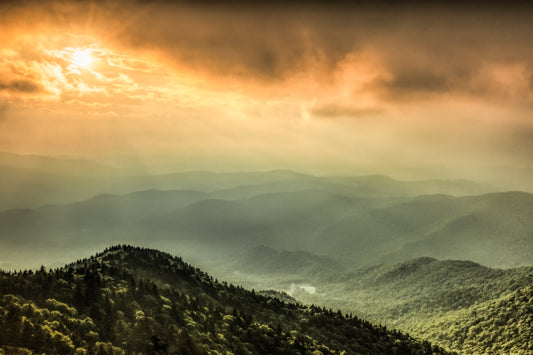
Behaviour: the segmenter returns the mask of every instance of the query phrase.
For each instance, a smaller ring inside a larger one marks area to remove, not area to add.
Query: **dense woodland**
[[[531,289],[533,282],[533,268],[529,267],[502,270],[485,267],[469,261],[440,261],[429,258],[420,258],[393,266],[382,266],[358,275],[352,274],[351,293],[357,298],[372,297],[380,301],[365,309],[373,314],[372,319],[378,319],[454,350],[467,354],[533,354],[533,295]]]
[[[533,353],[533,290],[531,286],[526,286],[496,300],[481,303],[462,310],[429,317],[424,320],[420,319],[413,319],[406,323],[416,334],[436,341],[441,344],[465,354],[521,354],[525,355]]]
[[[258,172],[258,173],[179,173],[162,176],[115,178],[102,188],[102,180],[84,177],[79,181],[86,191],[66,192],[59,201],[57,190],[63,186],[76,186],[71,178],[47,178],[37,172],[4,171],[0,196],[12,190],[29,195],[17,197],[0,210],[0,268],[11,270],[54,263],[56,266],[101,250],[111,244],[133,243],[181,255],[219,279],[253,290],[284,290],[257,292],[238,302],[211,296],[205,301],[202,295],[207,293],[196,286],[188,293],[182,290],[189,283],[161,280],[161,270],[147,273],[145,269],[104,256],[46,274],[62,287],[38,300],[35,292],[10,291],[11,285],[0,291],[18,296],[17,304],[32,302],[39,308],[47,308],[46,299],[53,299],[75,308],[79,317],[89,316],[95,324],[94,333],[102,334],[102,315],[78,300],[86,289],[83,283],[87,269],[102,279],[98,303],[108,300],[112,304],[112,318],[104,317],[106,333],[96,340],[129,351],[118,323],[125,329],[136,329],[129,309],[115,300],[117,293],[160,325],[157,313],[164,304],[172,308],[155,296],[156,301],[144,301],[144,283],[148,280],[157,286],[160,295],[174,301],[173,291],[208,304],[189,316],[197,326],[187,332],[206,348],[233,351],[232,344],[257,344],[245,336],[254,329],[252,324],[266,324],[275,331],[281,323],[281,344],[291,344],[292,330],[311,337],[317,343],[308,349],[347,349],[347,352],[374,353],[385,352],[385,345],[375,348],[361,339],[354,347],[349,340],[332,343],[340,334],[331,330],[331,337],[321,329],[315,333],[305,327],[317,330],[314,314],[319,312],[328,318],[330,308],[409,334],[455,352],[475,354],[494,353],[531,354],[533,341],[529,286],[533,284],[533,193],[519,192],[489,192],[492,189],[466,181],[398,181],[384,176],[316,177],[291,171]],[[166,326],[152,333],[167,342],[169,353],[179,350],[177,331]],[[248,294],[235,286],[229,290],[207,278],[202,284],[210,284],[214,295],[231,293],[233,300]],[[274,309],[268,318],[257,314],[262,306],[244,307],[241,304],[262,304],[269,296],[285,302],[271,301],[280,309]],[[25,283],[45,282],[41,272],[4,275]],[[254,321],[239,324],[238,317],[212,324],[219,315],[241,316]],[[276,320],[278,310],[302,314],[297,320],[286,316]],[[222,324],[235,319],[236,325],[227,331]],[[265,352],[254,345],[244,345],[250,352]],[[318,307],[292,309],[297,302]],[[184,313],[190,304],[176,300]],[[71,338],[75,348],[89,348]],[[45,199],[39,205],[33,200],[37,194]],[[223,334],[228,344],[213,334]],[[131,285],[126,281],[131,276],[136,282]],[[175,323],[176,329],[184,329],[181,323]],[[145,304],[159,307],[157,312]],[[383,339],[372,344],[387,344]],[[42,189],[32,190],[31,186],[42,186]]]
[[[112,244],[132,243],[167,251],[195,261],[197,265],[205,264],[216,258],[234,259],[236,253],[245,253],[251,248],[264,246],[283,252],[296,252],[285,260],[286,267],[302,258],[301,251],[321,256],[316,261],[329,268],[370,266],[379,263],[396,263],[423,256],[445,259],[469,260],[492,267],[532,266],[533,194],[522,192],[505,192],[468,196],[442,194],[461,191],[459,182],[402,182],[384,177],[318,177],[286,171],[259,173],[227,174],[195,173],[117,181],[118,191],[107,185],[90,198],[59,204],[27,205],[22,208],[0,210],[0,233],[2,240],[0,251],[0,267],[7,269],[34,268],[54,262],[60,265],[71,261],[66,255],[79,258],[103,249]],[[279,263],[268,264],[268,273],[279,268]],[[38,195],[52,194],[47,189]],[[471,193],[478,189],[465,189]],[[25,189],[11,188],[18,192]],[[70,186],[70,181],[61,185]]]
[[[467,354],[533,354],[533,267],[526,267],[507,269],[493,269],[468,261],[437,260],[432,258],[423,257],[393,265],[378,265],[347,272],[313,273],[317,265],[310,262],[304,278],[290,273],[270,275],[271,279],[283,280],[287,283],[305,280],[317,288],[314,294],[300,290],[293,295],[298,299],[308,303],[325,304],[359,315],[368,320],[402,330],[457,352]],[[248,286],[257,287],[252,282],[248,282]]]
[[[264,354],[445,354],[444,349],[382,326],[376,326],[353,316],[321,307],[289,303],[216,280],[200,270],[185,263],[181,259],[158,251],[118,245],[92,257],[54,270],[25,271],[12,273],[4,272],[0,275],[0,353],[117,354],[132,353],[155,354],[206,354],[211,353]]]

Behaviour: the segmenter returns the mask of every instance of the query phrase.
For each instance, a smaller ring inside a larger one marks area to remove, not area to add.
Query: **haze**
[[[0,150],[14,153],[89,158],[109,165],[133,168],[139,172],[164,172],[202,169],[215,171],[291,169],[318,174],[352,174],[383,173],[402,178],[467,178],[506,185],[510,189],[530,189],[531,157],[533,150],[532,104],[533,100],[533,50],[530,45],[532,12],[520,6],[407,5],[370,5],[268,4],[160,2],[97,1],[93,2],[6,2],[0,7]],[[90,53],[87,66],[76,62],[76,53]]]

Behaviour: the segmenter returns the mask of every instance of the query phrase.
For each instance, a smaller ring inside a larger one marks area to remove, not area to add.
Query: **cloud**
[[[406,71],[399,73],[389,82],[385,83],[388,89],[393,92],[401,95],[405,93],[438,93],[446,92],[451,88],[447,78],[443,75],[439,75],[430,71],[414,70],[416,71]]]
[[[513,7],[487,6],[480,10],[457,4],[426,6],[416,2],[405,4],[351,4],[337,1],[334,8],[315,2],[295,2],[287,4],[243,3],[151,1],[69,2],[59,1],[48,3],[41,12],[37,3],[27,9],[22,4],[15,13],[15,21],[5,14],[4,19],[20,26],[31,26],[27,19],[40,12],[39,22],[45,23],[47,28],[68,28],[72,32],[90,33],[116,46],[118,50],[150,53],[161,62],[172,66],[179,72],[190,72],[203,78],[205,84],[215,86],[219,89],[236,85],[250,93],[257,89],[272,96],[284,96],[292,89],[283,90],[283,85],[295,78],[303,77],[320,86],[331,81],[337,68],[349,57],[371,50],[382,64],[382,80],[371,83],[364,89],[384,95],[382,100],[413,101],[430,96],[458,93],[482,94],[471,84],[471,79],[485,62],[496,62],[500,59],[533,62],[533,51],[529,45],[529,25],[533,19],[531,13]],[[150,72],[152,68],[118,55],[108,64]],[[496,86],[492,95],[498,97]]]
[[[319,2],[282,4],[221,2],[137,1],[116,0],[83,2],[63,1],[13,3],[11,8],[0,7],[0,103],[15,102],[9,109],[21,131],[34,126],[36,138],[21,142],[11,133],[11,142],[32,146],[31,150],[102,152],[113,148],[127,153],[133,145],[142,155],[151,152],[177,156],[175,160],[210,157],[215,160],[225,156],[229,160],[243,154],[258,165],[310,161],[342,165],[377,162],[383,166],[462,163],[475,165],[510,162],[518,164],[530,162],[531,139],[514,134],[513,126],[530,118],[533,99],[533,48],[530,44],[533,11],[520,11],[506,5],[475,8],[466,6],[409,4],[377,5],[351,5],[337,1],[333,7]],[[90,49],[94,59],[90,67],[73,69],[70,55],[78,47]]]
[[[40,41],[62,36],[73,47],[97,38],[103,45],[111,45],[114,53],[105,52],[93,46],[94,55],[105,60],[118,71],[154,74],[161,67],[169,68],[177,76],[196,77],[196,85],[220,91],[237,90],[249,96],[280,99],[297,96],[308,101],[314,97],[329,96],[319,101],[329,102],[336,89],[343,92],[336,109],[325,107],[315,109],[315,116],[351,116],[360,114],[339,107],[383,107],[430,100],[439,100],[441,96],[469,96],[503,101],[511,99],[531,102],[532,94],[520,95],[521,87],[512,84],[518,76],[510,70],[497,72],[490,68],[491,63],[514,62],[530,76],[533,71],[533,50],[529,44],[529,25],[533,20],[533,13],[514,7],[486,6],[480,11],[456,4],[427,6],[415,2],[407,4],[352,4],[337,1],[335,8],[317,2],[266,5],[239,2],[225,3],[213,2],[133,1],[90,2],[51,1],[46,6],[30,1],[5,7],[0,19],[5,23],[2,42],[18,32],[41,31]],[[359,72],[347,72],[344,67],[351,58],[357,58]],[[24,48],[26,60],[42,60],[34,48]],[[361,100],[364,95],[365,105],[342,103],[348,99]],[[362,80],[364,67],[372,70],[372,77]],[[56,60],[68,60],[65,52],[57,54]],[[54,85],[43,83],[44,90],[54,89]],[[11,81],[3,83],[3,90],[7,90]],[[138,60],[147,53],[151,60]],[[25,39],[29,43],[38,43],[36,39]],[[15,78],[19,82],[24,76]]]
[[[17,93],[35,93],[42,92],[43,88],[38,84],[32,81],[28,80],[14,80],[16,81],[4,82],[0,82],[0,91],[11,91]]]
[[[219,88],[234,84],[250,93],[256,88],[271,96],[286,96],[292,89],[284,84],[296,78],[306,78],[310,85],[325,86],[334,79],[334,74],[347,58],[371,51],[382,65],[381,79],[369,84],[363,89],[367,92],[374,91],[383,101],[395,103],[415,102],[450,94],[488,96],[496,100],[506,100],[498,85],[491,85],[491,90],[480,91],[478,82],[490,80],[489,73],[479,72],[484,65],[502,60],[533,63],[533,54],[527,35],[533,16],[512,8],[486,7],[481,11],[456,5],[426,6],[352,6],[340,4],[335,9],[320,5],[298,7],[294,5],[265,7],[249,5],[239,7],[209,6],[167,3],[152,6],[129,27],[118,35],[118,40],[129,48],[158,51],[163,59],[180,70],[192,71]]]
[[[373,116],[383,113],[383,111],[377,108],[356,108],[339,104],[330,104],[316,107],[311,110],[311,114],[316,117],[323,118],[357,118]]]
[[[177,84],[159,67],[157,62],[151,62],[141,55],[128,51],[119,52],[101,46],[97,39],[88,35],[57,34],[52,31],[44,36],[39,33],[20,31],[14,32],[10,39],[5,42],[5,47],[0,50],[0,103],[16,100],[30,106],[36,103],[62,103],[70,105],[98,108],[91,112],[99,113],[102,107],[112,105],[121,106],[115,110],[122,112],[128,107],[134,107],[145,102],[168,102],[175,99],[176,92],[183,91],[183,85]],[[74,56],[80,48],[89,51],[93,59],[89,67],[81,67],[76,64]],[[89,111],[82,108],[82,112]]]
[[[151,8],[149,15],[138,18],[134,27],[130,28],[121,35],[131,47],[159,47],[169,60],[182,67],[220,77],[236,77],[242,80],[257,80],[263,82],[278,82],[297,72],[309,70],[314,63],[330,69],[352,49],[356,40],[355,36],[345,37],[343,41],[336,40],[338,28],[329,26],[330,16],[325,15],[326,19],[321,19],[315,13],[302,9],[297,17],[294,8],[290,7],[285,11],[280,8],[255,8],[249,5],[239,9],[219,7],[181,6],[167,4],[163,6]]]

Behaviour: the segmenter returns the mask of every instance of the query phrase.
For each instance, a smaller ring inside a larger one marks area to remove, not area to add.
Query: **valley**
[[[532,350],[531,287],[533,283],[533,195],[525,192],[485,192],[475,195],[464,193],[476,184],[457,181],[434,181],[404,182],[384,177],[320,177],[288,171],[272,171],[260,173],[220,174],[196,172],[149,178],[130,177],[131,184],[116,183],[122,187],[90,198],[68,203],[49,203],[27,208],[10,208],[0,211],[0,233],[3,247],[0,251],[0,267],[6,270],[37,269],[42,264],[55,268],[108,247],[109,243],[130,244],[162,250],[184,257],[219,279],[286,301],[341,311],[389,329],[396,329],[460,354],[528,353]]]

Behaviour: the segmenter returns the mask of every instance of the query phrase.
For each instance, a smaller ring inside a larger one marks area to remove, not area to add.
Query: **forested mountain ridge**
[[[220,173],[201,171],[155,174],[137,170],[115,168],[84,160],[59,159],[50,157],[28,156],[9,154],[0,152],[0,210],[18,208],[30,208],[53,203],[70,203],[80,200],[84,200],[98,194],[124,194],[137,191],[154,189],[163,190],[195,190],[213,193],[213,197],[228,198],[242,198],[270,192],[286,192],[295,191],[305,188],[319,188],[342,192],[350,191],[352,195],[372,197],[381,196],[411,196],[434,193],[446,193],[456,195],[464,195],[495,191],[494,187],[470,181],[458,180],[439,180],[399,181],[383,176],[356,176],[352,177],[316,176],[285,170],[231,173]]]
[[[332,354],[446,354],[444,350],[425,342],[418,341],[404,334],[371,324],[358,318],[318,307],[287,303],[218,281],[179,258],[155,250],[124,246],[116,246],[94,256],[48,272],[43,268],[35,272],[0,273],[0,349],[7,353],[110,354],[138,353],[159,354],[175,353],[186,354],[228,353],[241,354]]]
[[[416,334],[425,338],[431,339],[449,348],[465,354],[506,354],[527,355],[533,353],[533,290],[531,286],[525,286],[496,299],[479,303],[470,307],[411,321],[408,328]]]
[[[330,272],[327,276],[317,272],[314,277],[308,272],[305,277],[297,274],[288,275],[279,273],[268,278],[264,275],[240,277],[246,287],[275,287],[275,279],[282,289],[288,289],[290,284],[298,282],[313,286],[316,292],[298,292],[295,298],[308,303],[327,304],[361,316],[366,319],[397,328],[463,354],[531,354],[533,350],[533,267],[526,267],[507,269],[493,269],[470,261],[452,260],[437,260],[427,256],[392,265],[377,265],[352,271]],[[240,282],[236,277],[231,281]]]
[[[103,195],[71,204],[47,206],[34,209],[21,209],[0,211],[0,236],[5,250],[14,250],[7,255],[0,250],[0,267],[17,268],[17,259],[28,260],[22,255],[29,250],[38,250],[43,259],[36,267],[47,260],[61,260],[58,249],[78,255],[86,255],[87,250],[97,251],[110,244],[137,241],[154,243],[148,246],[182,254],[184,249],[190,247],[200,259],[211,260],[213,256],[233,258],[234,253],[263,245],[281,251],[302,251],[328,256],[346,266],[367,266],[381,262],[388,263],[400,262],[422,256],[428,256],[440,259],[456,259],[469,260],[493,267],[527,266],[533,264],[533,194],[521,192],[505,192],[463,197],[436,195],[409,197],[372,198],[352,196],[349,191],[306,189],[296,191],[262,193],[249,197],[242,197],[240,192],[234,190],[235,196],[217,197],[217,193],[186,190],[148,190],[122,195]]]

